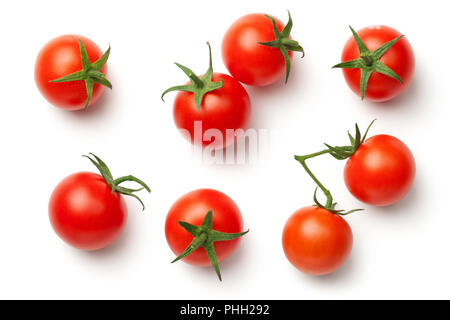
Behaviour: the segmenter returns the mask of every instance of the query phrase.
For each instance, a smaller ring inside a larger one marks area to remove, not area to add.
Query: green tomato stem
[[[306,159],[310,159],[321,155],[328,154],[332,151],[330,149],[326,149],[324,150],[311,154],[300,156],[295,156],[295,159],[300,162],[300,163],[309,175],[326,196],[327,200],[325,207],[329,209],[333,209],[333,199],[331,193],[317,178],[312,172],[309,168],[306,163]]]
[[[361,58],[367,67],[369,67],[373,65],[373,61],[368,55],[363,53],[363,54],[360,55]]]
[[[90,160],[91,163],[97,168],[104,179],[111,189],[111,192],[117,192],[120,194],[133,197],[139,201],[142,206],[143,211],[146,208],[142,200],[136,195],[134,193],[145,189],[149,194],[151,191],[147,184],[138,178],[131,175],[126,176],[114,179],[109,168],[99,157],[92,153],[83,156]],[[138,189],[132,189],[120,186],[120,184],[128,181],[135,182],[142,187]]]
[[[190,79],[195,86],[196,88],[201,89],[204,87],[204,83],[195,73],[191,73],[189,76]]]

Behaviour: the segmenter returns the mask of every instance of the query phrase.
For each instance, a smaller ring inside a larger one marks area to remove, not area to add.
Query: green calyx
[[[350,146],[335,146],[333,147],[325,143],[325,145],[328,149],[328,153],[338,160],[344,160],[350,157],[355,153],[365,140],[369,131],[376,119],[375,119],[369,124],[363,136],[361,133],[358,124],[355,123],[355,136],[351,135],[348,131],[348,135],[350,142]]]
[[[82,66],[82,70],[73,73],[55,80],[51,80],[50,82],[59,83],[65,82],[80,81],[85,81],[86,88],[87,94],[87,99],[85,105],[84,110],[86,110],[92,97],[94,82],[112,89],[112,85],[105,77],[101,70],[104,66],[109,58],[111,47],[109,46],[108,50],[96,61],[93,63],[90,61],[85,47],[81,40],[78,38],[80,49],[81,58]]]
[[[98,157],[94,153],[89,153],[89,155],[82,155],[89,159],[96,167],[106,182],[110,187],[113,193],[117,192],[123,195],[134,197],[136,199],[141,203],[143,210],[145,209],[145,206],[141,199],[133,193],[146,189],[146,191],[151,192],[150,188],[141,180],[131,175],[126,176],[114,179],[107,165]],[[137,183],[143,187],[136,189],[132,189],[121,186],[122,182],[131,181]]]
[[[190,84],[186,85],[175,86],[170,88],[163,92],[161,98],[164,102],[164,97],[168,92],[177,91],[181,91],[190,92],[194,93],[194,97],[195,103],[197,110],[199,110],[205,94],[212,91],[219,89],[223,86],[223,80],[216,82],[212,82],[213,72],[212,62],[211,49],[209,42],[207,43],[209,50],[209,67],[206,73],[201,77],[197,76],[192,70],[180,64],[174,63],[190,78]]]
[[[359,36],[350,25],[350,28],[357,45],[360,52],[360,58],[353,60],[340,63],[332,67],[335,68],[354,69],[356,68],[361,69],[360,88],[361,96],[362,101],[364,99],[369,79],[373,72],[377,72],[383,74],[396,80],[403,84],[403,80],[391,69],[385,65],[380,61],[381,57],[399,40],[405,35],[402,35],[390,41],[385,43],[374,51],[370,51]]]
[[[171,262],[173,263],[189,255],[200,247],[204,248],[209,258],[212,265],[213,266],[220,281],[222,281],[222,279],[214,246],[214,242],[219,241],[227,241],[236,239],[248,233],[249,230],[239,233],[226,233],[213,230],[213,214],[212,210],[209,210],[204,219],[201,226],[196,226],[186,222],[178,221],[179,225],[192,235],[194,238],[188,247],[175,259]]]
[[[327,210],[334,214],[343,215],[347,215],[354,212],[360,211],[363,209],[356,209],[348,211],[335,209],[336,205],[333,201],[332,193],[319,181],[306,164],[306,160],[326,154],[329,154],[338,160],[344,160],[352,156],[364,142],[367,136],[369,130],[375,121],[373,120],[368,127],[362,136],[357,124],[355,124],[355,135],[353,136],[348,131],[348,136],[350,140],[350,146],[337,146],[333,147],[325,143],[327,149],[311,154],[301,156],[297,155],[294,157],[302,166],[315,183],[316,183],[317,187],[314,193],[313,199],[316,206]],[[325,205],[321,204],[318,200],[316,195],[317,191],[317,188],[320,188],[328,200]]]
[[[259,42],[259,44],[274,48],[278,48],[282,54],[285,60],[286,70],[285,83],[287,83],[289,76],[290,72],[291,64],[290,58],[288,52],[291,51],[302,52],[302,59],[304,56],[304,51],[297,41],[290,39],[290,34],[292,29],[293,23],[290,12],[288,11],[289,20],[284,29],[280,32],[277,27],[276,22],[274,18],[268,15],[265,16],[270,19],[273,25],[275,40],[267,42]]]

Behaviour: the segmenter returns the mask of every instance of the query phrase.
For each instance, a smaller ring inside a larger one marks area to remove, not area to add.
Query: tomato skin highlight
[[[77,81],[56,83],[49,82],[55,80],[81,70],[82,68],[80,49],[78,38],[81,40],[85,47],[90,61],[93,62],[97,61],[103,54],[100,48],[91,40],[85,37],[77,35],[63,35],[50,40],[41,50],[38,55],[35,65],[35,79],[38,89],[47,101],[53,105],[62,109],[73,111],[84,109],[87,98],[87,94],[85,82],[81,80]],[[94,83],[93,92],[89,106],[93,105],[103,93],[104,86]],[[107,64],[100,71],[106,75],[107,71]]]
[[[410,190],[413,184],[416,170],[414,156],[405,144],[395,137],[388,135],[376,135],[366,140],[359,148],[353,156],[348,159],[344,169],[344,178],[348,189],[356,198],[365,203],[377,206],[386,206],[394,204],[404,198]]]
[[[282,238],[282,243],[285,254],[290,263],[301,271],[313,275],[324,275],[332,273],[340,267],[346,260],[351,252],[353,241],[353,237],[351,229],[346,221],[340,216],[332,213],[325,209],[319,207],[311,206],[297,210],[287,221],[284,228]]]
[[[285,73],[285,61],[279,49],[266,46],[257,42],[267,42],[275,40],[274,29],[271,21],[264,14],[258,13],[246,15],[240,18],[233,23],[227,31],[223,39],[222,46],[222,55],[224,63],[232,76],[241,82],[248,85],[259,86],[267,86],[277,81],[283,77]],[[281,21],[274,17],[277,27],[280,32],[284,29],[284,25]],[[292,61],[293,52],[289,51],[289,57]]]
[[[91,251],[102,249],[115,241],[121,233],[125,225],[127,217],[127,210],[125,202],[122,196],[118,192],[113,192],[101,175],[88,172],[79,172],[71,175],[62,180],[54,190],[51,196],[49,204],[49,216],[51,224],[53,228],[60,238],[70,245],[78,249]]]
[[[181,227],[177,221],[183,221],[197,226],[201,225],[209,209],[213,211],[213,229],[217,231],[229,233],[237,233],[243,231],[243,224],[241,212],[232,199],[223,193],[212,189],[199,189],[186,194],[177,200],[170,209],[165,222],[165,234],[169,246],[176,256],[180,255],[188,246],[193,239],[193,236]],[[222,261],[232,254],[236,249],[239,243],[240,237],[234,240],[215,242],[214,245],[218,261]],[[204,267],[212,266],[204,248],[201,247],[181,260],[192,265]]]
[[[415,68],[415,59],[413,50],[408,40],[404,36],[381,57],[380,61],[385,65],[391,69],[403,80],[404,85],[397,80],[377,72],[373,72],[368,82],[365,99],[378,102],[382,102],[390,100],[401,94],[408,86],[412,80]],[[361,29],[357,32],[369,50],[373,51],[385,43],[392,40],[402,34],[396,30],[387,26],[372,26]],[[355,94],[361,97],[360,88],[361,69],[342,69],[346,82]],[[346,43],[343,50],[341,60],[343,62],[353,60],[359,58],[360,54],[354,37],[351,37]]]
[[[216,149],[223,148],[236,142],[238,136],[231,139],[226,139],[226,130],[231,129],[235,130],[239,129],[246,130],[249,124],[251,111],[251,106],[250,99],[246,91],[240,83],[228,75],[220,73],[213,73],[212,82],[224,81],[223,86],[219,89],[206,93],[203,99],[199,110],[195,107],[194,93],[181,91],[177,93],[174,103],[173,110],[173,115],[175,123],[178,129],[187,130],[191,143],[200,143],[200,141],[195,141],[194,128],[195,121],[201,121],[202,127],[201,136],[201,145],[205,147],[213,143]],[[210,129],[217,129],[222,135],[223,141],[206,141],[203,137],[204,133]]]

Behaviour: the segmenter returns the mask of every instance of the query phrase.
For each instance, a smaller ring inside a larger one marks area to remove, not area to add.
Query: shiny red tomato
[[[51,224],[58,236],[71,246],[83,250],[96,250],[104,248],[116,240],[123,230],[127,217],[127,210],[125,202],[121,194],[134,196],[142,203],[140,199],[133,194],[134,190],[123,188],[120,184],[126,181],[135,181],[148,191],[151,191],[142,181],[132,176],[123,177],[114,180],[107,166],[97,156],[91,155],[95,158],[88,157],[100,171],[103,175],[87,172],[81,172],[70,175],[61,181],[54,190],[49,201],[49,216]]]
[[[344,171],[344,178],[348,189],[358,199],[368,204],[379,206],[385,206],[393,204],[401,200],[411,190],[415,175],[415,161],[411,152],[403,142],[393,136],[387,135],[376,135],[366,140],[347,161]]]
[[[87,172],[80,172],[72,175],[64,179],[56,188],[51,197],[49,207],[49,213],[51,224],[56,233],[65,241],[69,244],[79,249],[86,250],[97,250],[105,247],[115,241],[117,237],[121,234],[125,224],[127,216],[127,209],[122,196],[116,192],[112,192],[110,188],[101,175]]]
[[[399,95],[407,88],[411,81],[414,73],[415,65],[415,60],[413,50],[408,40],[404,36],[391,47],[383,54],[379,60],[382,64],[392,70],[401,79],[403,83],[392,77],[381,73],[376,70],[370,76],[364,98],[367,99],[380,102],[389,100]],[[361,29],[357,33],[369,51],[373,52],[384,44],[400,36],[400,32],[388,26],[374,26]],[[343,68],[343,74],[348,85],[356,94],[361,95],[361,68]],[[342,53],[341,61],[345,62],[360,58],[361,53],[353,36],[346,43]],[[369,69],[375,66],[377,59],[371,59],[372,66]]]
[[[213,72],[210,46],[207,42],[209,49],[209,67],[206,73],[201,76],[197,76],[193,71],[186,67],[179,64],[175,64],[190,78],[190,82],[181,86],[175,86],[168,89],[162,94],[162,99],[167,92],[178,91],[174,102],[173,113],[175,123],[185,137],[193,143],[204,147],[208,146],[214,149],[222,149],[229,145],[234,144],[247,128],[249,123],[251,110],[250,98],[242,85],[235,79],[225,74]]]
[[[249,124],[251,109],[250,99],[246,91],[238,81],[228,75],[220,73],[214,73],[212,79],[213,83],[223,80],[223,86],[219,89],[207,93],[204,97],[199,109],[195,108],[194,93],[181,91],[177,95],[174,102],[173,113],[175,123],[178,128],[188,133],[187,137],[194,143],[206,146],[210,145],[219,149],[235,143],[239,135],[234,135],[231,139],[227,137],[227,129],[235,130],[246,130]],[[197,121],[198,130],[199,136],[195,136],[195,125]],[[208,131],[211,135],[211,139],[208,138]]]
[[[289,72],[290,64],[293,55],[291,51],[303,51],[296,41],[292,40],[289,34],[291,29],[286,31],[279,43],[285,51],[285,57],[279,46],[270,46],[263,44],[275,41],[276,37],[272,18],[275,23],[277,31],[282,32],[285,27],[283,23],[275,17],[270,18],[264,14],[255,13],[243,16],[233,23],[227,31],[223,39],[222,46],[222,55],[224,63],[232,76],[241,82],[249,85],[264,86],[271,84],[279,80],[287,72]],[[290,45],[283,46],[282,43]],[[290,22],[292,23],[289,15]]]
[[[283,249],[287,258],[293,266],[306,273],[314,275],[323,275],[331,273],[340,267],[348,257],[352,248],[353,238],[351,229],[345,220],[340,216],[320,207],[311,206],[300,209],[293,214],[286,223],[283,231],[282,240]]]
[[[167,216],[165,224],[165,231],[167,242],[174,253],[178,256],[190,245],[194,238],[191,234],[180,225],[179,221],[188,223],[197,226],[201,226],[208,212],[212,210],[212,229],[221,232],[231,234],[241,233],[243,229],[242,215],[238,207],[232,199],[223,193],[212,189],[200,189],[187,193],[176,201],[171,208]],[[222,261],[233,253],[237,248],[240,238],[230,240],[214,242],[214,246],[218,262]],[[183,261],[196,266],[211,266],[211,262],[203,246],[194,251],[182,259]]]
[[[84,108],[88,97],[85,80],[81,80],[64,82],[50,82],[80,71],[83,69],[80,49],[79,38],[86,49],[88,58],[92,62],[99,60],[102,56],[102,52],[98,46],[92,41],[86,37],[75,35],[64,35],[53,39],[46,44],[41,50],[37,58],[35,65],[35,81],[42,95],[52,104],[60,108],[68,110],[79,110]],[[88,106],[93,105],[99,98],[104,90],[104,86],[94,81],[91,98]],[[98,71],[104,76],[108,70],[106,64]]]

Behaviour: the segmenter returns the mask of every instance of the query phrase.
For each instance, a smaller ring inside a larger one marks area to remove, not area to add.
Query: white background
[[[418,1],[213,1],[40,1],[10,1],[0,7],[1,48],[0,53],[1,126],[0,298],[81,298],[211,299],[417,298],[450,298],[448,291],[450,282],[448,181],[448,134],[449,96],[448,65],[450,48],[448,38],[449,23],[444,1],[428,1],[426,5]],[[291,34],[305,47],[306,57],[302,60],[295,54],[290,82],[285,86],[281,82],[266,88],[247,88],[252,100],[252,128],[271,130],[272,138],[265,154],[256,164],[236,165],[205,165],[191,154],[190,145],[178,133],[173,123],[171,108],[174,94],[168,95],[165,104],[158,98],[166,87],[186,82],[183,73],[173,65],[174,60],[189,66],[200,73],[207,70],[207,39],[212,43],[215,71],[225,72],[220,53],[221,38],[231,23],[242,15],[254,12],[271,13],[286,23],[289,8],[295,23]],[[378,119],[371,132],[392,134],[404,141],[414,153],[417,164],[417,177],[412,191],[401,203],[387,208],[373,208],[360,203],[347,192],[342,177],[343,163],[326,156],[311,163],[313,169],[329,188],[342,208],[364,207],[366,211],[347,217],[354,233],[354,246],[350,259],[337,273],[323,277],[307,276],[294,269],[285,258],[281,246],[281,232],[286,219],[297,209],[311,204],[314,185],[292,155],[320,150],[323,142],[342,144],[347,142],[346,132],[357,122],[364,128],[374,117]],[[132,173],[148,182],[154,192],[142,195],[148,209],[143,213],[135,199],[127,199],[129,218],[124,234],[116,243],[104,250],[92,253],[78,251],[66,245],[54,233],[48,221],[47,204],[51,191],[61,179],[74,172],[95,169],[81,154],[93,151],[105,159],[115,176]],[[165,217],[172,203],[184,193],[202,187],[212,187],[227,193],[240,207],[247,227],[251,229],[233,256],[221,264],[224,281],[220,284],[213,270],[193,267],[182,262],[170,265],[173,254],[167,245],[164,234]],[[53,37],[68,33],[81,34],[93,39],[104,51],[111,42],[112,50],[109,62],[109,77],[115,89],[107,90],[97,106],[87,112],[71,113],[50,106],[41,96],[34,83],[34,62],[39,49]],[[346,87],[341,71],[330,68],[339,61],[344,42],[351,36],[348,23],[356,29],[375,24],[390,25],[405,34],[415,50],[417,66],[413,82],[400,98],[382,104],[363,102]]]

